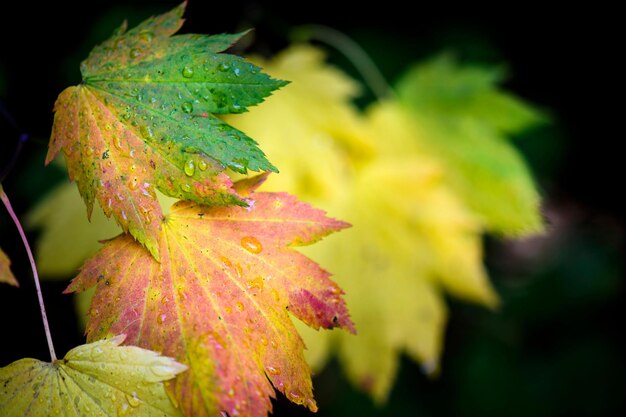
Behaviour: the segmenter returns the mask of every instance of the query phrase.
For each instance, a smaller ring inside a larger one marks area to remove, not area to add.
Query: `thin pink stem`
[[[12,208],[8,197],[0,185],[0,198],[6,207],[18,230],[23,242],[29,258],[32,270],[39,302],[40,309],[44,326],[46,336],[52,362],[57,360],[53,344],[44,304],[37,271],[33,255],[29,244],[20,222]]]

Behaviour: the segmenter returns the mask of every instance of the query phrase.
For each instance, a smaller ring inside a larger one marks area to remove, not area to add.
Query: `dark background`
[[[414,415],[419,416],[611,416],[626,412],[623,393],[626,365],[621,308],[626,300],[624,288],[623,184],[618,190],[619,144],[624,141],[623,129],[617,128],[620,82],[616,77],[611,16],[616,12],[608,9],[550,9],[543,3],[491,6],[475,4],[460,6],[441,1],[415,5],[415,11],[391,2],[366,7],[363,3],[339,8],[340,1],[293,2],[286,6],[250,1],[209,2],[190,0],[184,32],[215,33],[255,28],[248,51],[270,54],[288,45],[291,30],[301,24],[324,24],[345,32],[364,47],[391,83],[412,63],[443,50],[455,51],[465,62],[507,63],[511,76],[505,87],[550,113],[553,123],[513,139],[530,163],[545,199],[545,213],[551,225],[548,236],[514,243],[487,238],[487,265],[505,304],[498,314],[451,300],[451,316],[440,378],[428,381],[413,362],[405,359],[388,404],[379,407],[349,386],[335,362],[314,379],[321,416],[359,415],[366,416]],[[9,117],[0,116],[0,174],[9,165],[21,134],[29,134],[16,164],[2,183],[21,216],[66,173],[43,166],[55,98],[66,86],[80,83],[78,64],[95,44],[104,40],[125,17],[132,26],[150,15],[170,10],[176,1],[128,1],[54,2],[38,5],[24,1],[4,5],[0,19],[0,100]],[[0,367],[24,356],[46,359],[48,355],[27,260],[7,213],[0,215],[0,245],[12,258],[14,271],[23,286],[19,289],[0,287]],[[73,305],[61,292],[66,283],[43,282],[55,344],[59,355],[84,341],[74,321]],[[281,398],[276,404],[275,415],[310,415],[303,408],[291,405]],[[331,61],[359,79],[345,58],[328,48]],[[372,99],[366,95],[359,104]]]

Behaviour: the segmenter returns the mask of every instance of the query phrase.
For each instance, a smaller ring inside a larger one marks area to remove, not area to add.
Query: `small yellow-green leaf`
[[[121,335],[111,339],[98,341],[77,347],[69,351],[64,359],[49,363],[30,358],[22,359],[0,369],[0,415],[9,417],[28,416],[37,417],[52,416],[107,417],[130,416],[154,417],[178,416],[182,415],[167,396],[163,382],[173,378],[188,368],[170,358],[162,356],[152,351],[132,346],[119,346],[125,338]]]

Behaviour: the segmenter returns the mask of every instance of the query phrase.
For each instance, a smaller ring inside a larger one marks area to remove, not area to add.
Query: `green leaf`
[[[277,171],[252,139],[219,119],[215,114],[240,113],[261,102],[273,91],[287,83],[269,77],[255,66],[236,56],[221,53],[242,35],[173,35],[182,25],[184,4],[167,13],[149,19],[127,32],[124,24],[113,37],[96,47],[81,65],[83,81],[79,86],[69,87],[61,93],[55,104],[55,117],[46,163],[50,162],[62,148],[71,178],[75,180],[90,214],[96,198],[107,216],[113,214],[119,224],[158,256],[156,239],[160,229],[158,221],[162,216],[154,197],[156,188],[168,196],[213,205],[246,205],[231,187],[232,183],[223,172],[226,167],[245,174],[249,170]]]
[[[427,113],[432,116],[450,118],[470,118],[497,131],[508,133],[516,133],[546,121],[546,116],[520,99],[502,90],[498,86],[506,77],[506,72],[502,66],[489,67],[462,65],[450,54],[441,54],[430,60],[415,66],[399,81],[397,90],[401,102],[416,111]]]
[[[446,175],[450,184],[475,213],[479,215],[489,230],[513,236],[525,235],[543,230],[543,222],[540,212],[540,197],[530,172],[522,156],[508,140],[507,135],[519,132],[546,120],[545,116],[517,98],[500,90],[498,85],[504,75],[500,68],[485,68],[460,65],[447,54],[411,69],[398,85],[398,94],[406,122],[412,125],[415,131],[415,146],[435,156],[444,163]]]
[[[169,380],[187,369],[187,367],[152,351],[132,346],[119,346],[124,340],[124,335],[79,346],[69,351],[64,359],[48,363],[28,358],[16,361],[0,370],[0,415],[13,417],[22,416],[82,416],[86,417],[99,416],[105,417],[130,416],[182,416],[180,412],[171,402],[165,391],[163,381]]]

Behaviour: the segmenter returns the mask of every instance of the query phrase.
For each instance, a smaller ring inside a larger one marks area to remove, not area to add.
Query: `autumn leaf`
[[[48,363],[29,358],[20,360],[0,369],[0,416],[100,416],[104,417],[133,416],[181,416],[180,411],[175,407],[167,396],[163,382],[171,379],[186,370],[186,366],[151,351],[132,346],[118,346],[125,340],[123,335],[106,340],[101,340],[74,348],[67,353],[64,359]]]
[[[506,135],[520,132],[545,121],[545,116],[519,99],[499,89],[504,74],[501,68],[462,66],[449,55],[443,55],[415,66],[398,83],[399,108],[394,111],[404,113],[405,125],[412,130],[410,146],[416,146],[440,160],[444,164],[447,179],[453,188],[482,219],[489,230],[513,236],[521,236],[543,231],[543,222],[540,210],[540,198],[530,172],[521,155],[509,141]]]
[[[227,167],[240,172],[251,170],[275,170],[253,140],[217,118],[214,114],[239,113],[260,102],[274,90],[285,84],[264,74],[255,66],[236,56],[220,53],[234,43],[241,35],[221,35],[209,36],[190,34],[172,36],[182,25],[183,4],[167,13],[149,19],[127,32],[125,25],[108,40],[96,47],[81,65],[82,84],[63,90],[55,104],[55,116],[46,164],[62,149],[66,159],[70,178],[76,182],[90,215],[96,198],[107,216],[113,215],[119,224],[141,242],[158,258],[158,242],[162,213],[155,197],[156,189],[171,197],[218,205],[245,204],[231,187],[231,181],[222,171]]]
[[[160,351],[188,365],[190,370],[168,386],[187,416],[211,416],[222,410],[230,415],[265,416],[271,408],[270,398],[274,396],[272,385],[294,402],[315,410],[309,369],[303,357],[304,345],[289,317],[289,312],[313,328],[341,327],[353,330],[339,287],[329,279],[329,274],[291,247],[313,243],[333,231],[346,227],[346,223],[328,218],[322,212],[283,193],[256,193],[249,197],[249,207],[209,207],[190,202],[179,202],[173,206],[162,225],[161,258],[160,264],[127,234],[109,241],[98,254],[86,262],[81,272],[69,286],[67,291],[82,291],[96,285],[87,332],[89,341],[121,332],[127,333],[129,343]]]
[[[2,249],[0,249],[0,283],[7,283],[14,286],[20,286],[12,273],[10,269],[10,260]]]
[[[121,233],[119,226],[96,206],[89,220],[84,216],[84,206],[76,187],[68,181],[58,185],[35,206],[28,214],[26,223],[29,228],[41,230],[37,237],[35,255],[39,273],[46,279],[65,279],[76,274],[77,270],[84,261],[98,251],[102,246],[100,242],[114,237]],[[168,207],[176,201],[157,192],[157,199],[162,207]]]

